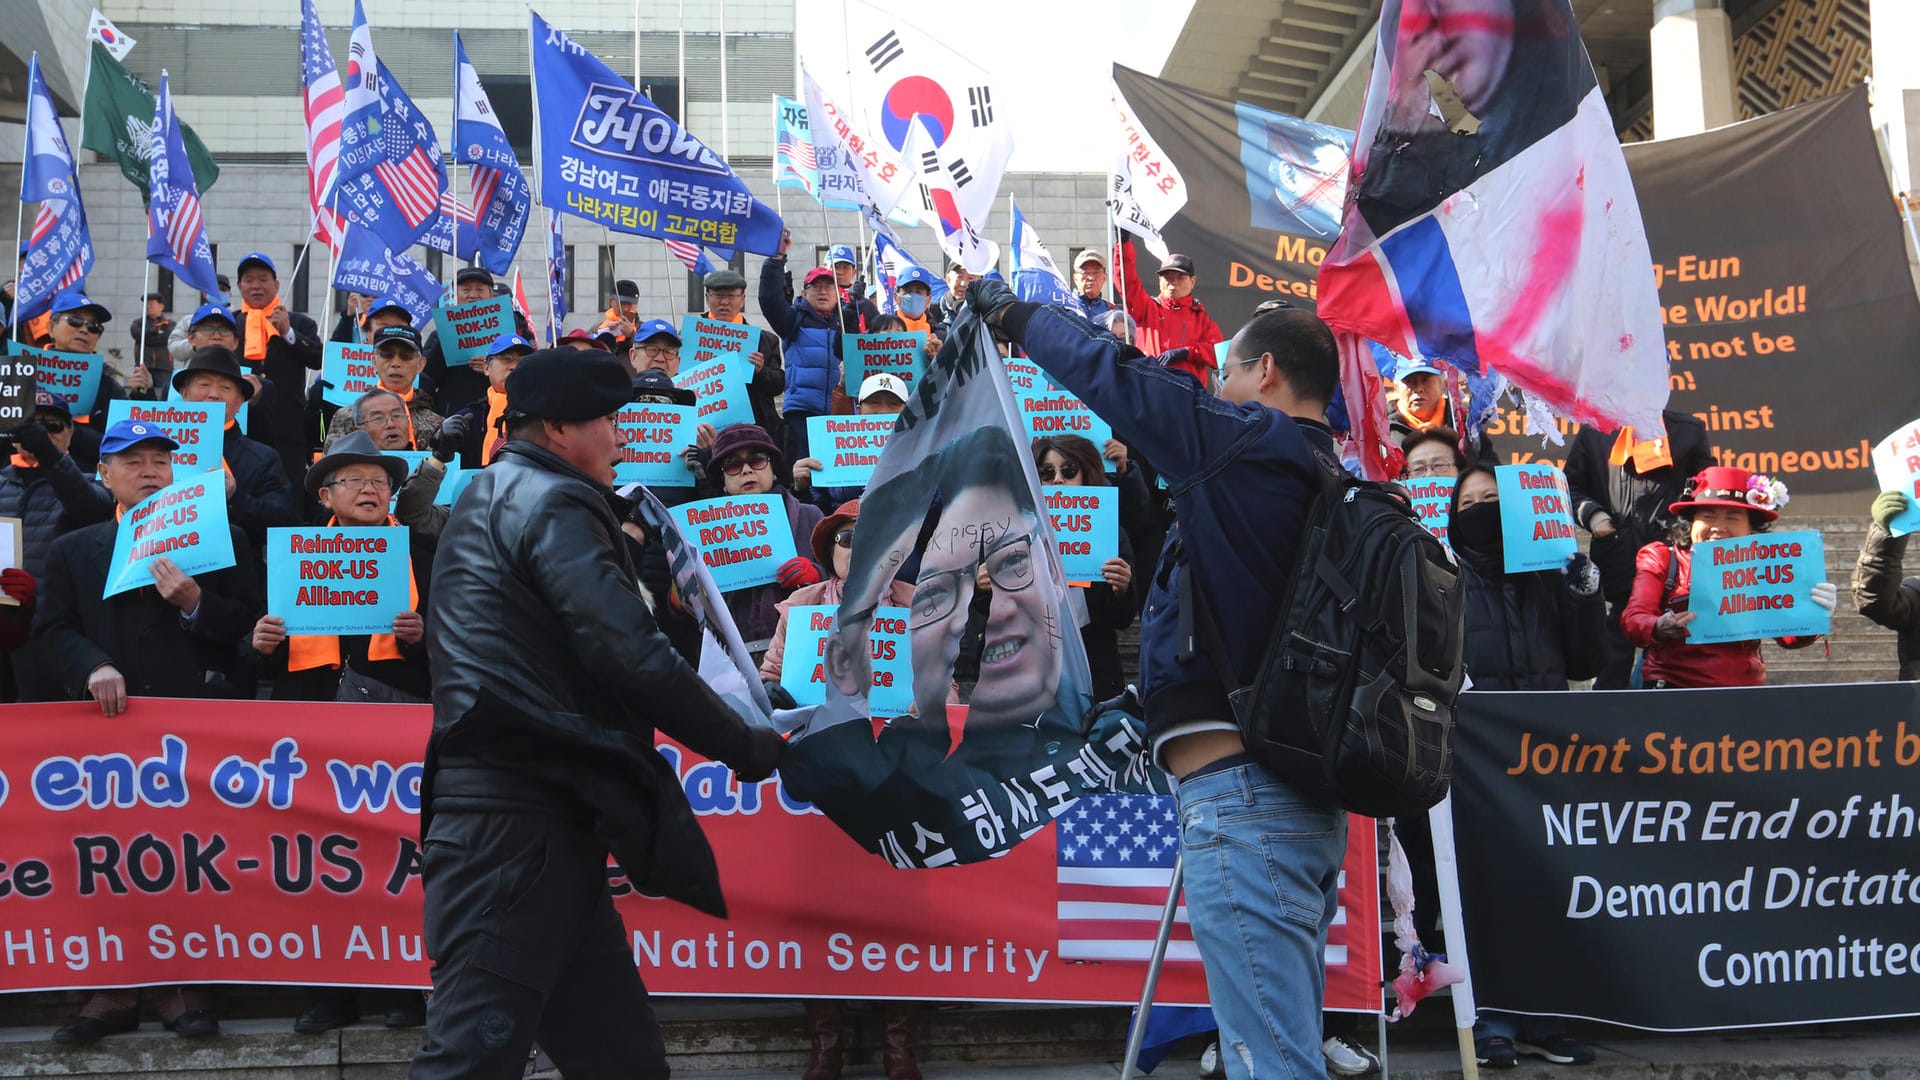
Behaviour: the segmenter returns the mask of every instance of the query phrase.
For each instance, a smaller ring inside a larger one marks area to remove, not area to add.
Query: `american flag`
[[[309,180],[310,207],[314,217],[314,237],[337,249],[345,216],[336,214],[328,205],[339,155],[341,127],[345,112],[345,95],[312,0],[302,0],[302,36],[303,100]]]
[[[691,272],[705,275],[713,269],[711,262],[699,246],[684,241],[665,239],[663,243],[672,255],[684,265]]]
[[[1177,800],[1172,796],[1096,795],[1081,798],[1057,819],[1057,910],[1060,958],[1068,960],[1149,961],[1166,900],[1179,843]],[[1360,946],[1352,959],[1363,964],[1370,955],[1373,973],[1367,981],[1379,992],[1378,917],[1358,919],[1362,924],[1349,928],[1349,909],[1365,913],[1367,903],[1379,903],[1371,877],[1349,889],[1347,867],[1340,872],[1338,905],[1329,933],[1325,959],[1330,976],[1349,965],[1349,941],[1364,942],[1368,933],[1376,940],[1373,951]],[[1192,935],[1186,905],[1177,907],[1166,956],[1169,963],[1199,962],[1200,956]],[[1348,865],[1361,875],[1354,856],[1370,856],[1374,832],[1371,820],[1351,817]]]
[[[63,207],[43,201],[36,211],[34,224],[30,234],[30,245],[36,245],[48,235],[61,219]],[[55,291],[62,291],[85,278],[87,268],[82,258],[76,258],[55,285]]]
[[[416,145],[406,157],[397,162],[384,159],[374,165],[373,170],[385,186],[409,227],[418,228],[437,213],[440,203],[440,177],[437,159],[422,146]]]
[[[794,138],[789,132],[781,131],[777,147],[777,158],[783,162],[791,162],[810,170],[818,169],[815,146],[809,141]]]
[[[547,266],[548,286],[550,303],[547,337],[549,346],[556,344],[560,326],[567,314],[566,295],[567,258],[559,210],[549,209]]]

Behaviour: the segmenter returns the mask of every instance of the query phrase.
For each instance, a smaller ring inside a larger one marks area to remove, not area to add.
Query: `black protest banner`
[[[1867,91],[1859,87],[1844,94],[1703,134],[1625,147],[1653,257],[1670,361],[1671,407],[1705,422],[1718,462],[1772,475],[1791,485],[1799,511],[1859,513],[1858,494],[1875,490],[1870,444],[1920,412],[1920,384],[1908,377],[1913,347],[1920,338],[1920,306],[1906,260],[1903,233],[1868,117]],[[1501,451],[1564,457],[1564,448],[1541,447],[1538,435],[1498,440]],[[1487,430],[1495,436],[1518,436],[1525,420],[1509,408]]]
[[[36,366],[30,357],[0,355],[0,433],[8,433],[32,417],[37,386]]]
[[[1317,270],[1338,230],[1352,133],[1309,123],[1251,105],[1214,97],[1116,65],[1113,76],[1132,111],[1180,172],[1190,194],[1186,206],[1161,231],[1169,249],[1194,258],[1197,272],[1196,293],[1224,334],[1231,336],[1262,302],[1282,298],[1300,307],[1313,305]],[[1151,270],[1151,255],[1142,258],[1142,271]],[[1149,272],[1145,286],[1151,294],[1156,287]]]
[[[1920,877],[1914,872],[1920,831],[1920,686],[1904,683],[1710,690],[1462,695],[1452,801],[1466,941],[1479,1007],[1531,1014],[1583,1017],[1655,1030],[1693,1030],[1920,1014]]]

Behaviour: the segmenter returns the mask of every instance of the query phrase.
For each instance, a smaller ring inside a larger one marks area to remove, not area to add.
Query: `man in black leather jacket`
[[[412,1064],[412,1077],[519,1078],[535,1037],[567,1075],[666,1077],[664,1044],[606,884],[605,861],[610,850],[636,888],[725,916],[715,861],[673,768],[653,749],[655,727],[700,754],[729,764],[746,783],[770,776],[786,744],[770,726],[749,725],[704,683],[658,630],[619,526],[626,506],[609,488],[620,440],[611,417],[632,393],[626,368],[604,353],[559,349],[530,354],[507,380],[509,442],[474,480],[442,533],[430,593],[427,630],[436,720],[427,751],[422,813],[425,938],[434,963],[427,1040]]]

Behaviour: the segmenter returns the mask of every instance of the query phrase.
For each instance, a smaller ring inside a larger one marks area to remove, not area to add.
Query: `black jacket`
[[[44,578],[52,544],[61,535],[111,518],[115,501],[105,488],[81,472],[71,457],[64,455],[51,466],[24,468],[12,464],[0,469],[0,516],[22,519],[22,567],[37,578]]]
[[[484,371],[476,371],[469,364],[448,365],[436,330],[429,334],[422,351],[425,361],[422,371],[422,381],[432,387],[434,409],[444,416],[449,416],[477,400],[484,407],[489,381]],[[531,342],[538,342],[528,321],[516,309],[514,313],[515,333]]]
[[[261,377],[264,386],[248,403],[247,435],[275,452],[289,487],[299,483],[311,461],[311,451],[320,447],[323,429],[318,416],[309,413],[306,371],[322,367],[322,344],[315,321],[305,313],[289,312],[290,334],[268,338],[264,359],[256,363],[241,357],[242,365]],[[291,523],[292,517],[274,524]]]
[[[1503,573],[1500,554],[1487,555],[1458,551],[1467,593],[1463,659],[1475,690],[1567,690],[1569,681],[1594,678],[1602,665],[1605,609],[1600,591],[1584,598],[1568,589],[1561,574],[1553,571],[1516,574]]]
[[[370,635],[340,635],[337,642],[345,667],[423,701],[431,695],[426,641],[415,644],[398,643],[400,660],[377,660],[369,657]],[[264,657],[251,648],[250,636],[241,646],[272,679],[274,701],[336,701],[344,668],[336,667],[307,668],[297,672],[288,672],[290,649],[286,641],[272,654]],[[435,549],[431,537],[411,536],[410,561],[420,601],[416,610],[424,611]]]
[[[261,442],[241,435],[236,424],[225,429],[223,445],[224,462],[235,478],[235,491],[228,501],[231,523],[245,532],[256,550],[264,550],[267,527],[298,524],[301,516],[293,489],[284,470],[282,458]]]
[[[1089,621],[1080,631],[1089,662],[1094,701],[1102,701],[1119,695],[1125,689],[1126,679],[1118,643],[1118,634],[1133,622],[1139,606],[1134,595],[1136,591],[1144,591],[1132,545],[1125,531],[1119,533],[1119,554],[1134,570],[1133,582],[1127,590],[1117,591],[1104,580],[1095,581],[1083,591],[1089,614]]]
[[[764,430],[777,445],[785,445],[785,424],[779,410],[779,398],[788,386],[780,337],[765,329],[759,329],[757,351],[763,355],[763,364],[748,383],[748,396],[756,424]],[[700,318],[713,320],[711,313],[703,313]]]
[[[1611,517],[1616,532],[1607,538],[1594,537],[1590,556],[1601,571],[1602,593],[1610,603],[1625,604],[1633,586],[1636,555],[1645,544],[1666,539],[1676,520],[1666,507],[1679,499],[1688,480],[1714,463],[1704,424],[1691,415],[1669,410],[1663,412],[1673,465],[1640,474],[1630,461],[1617,466],[1608,463],[1616,435],[1583,426],[1572,440],[1565,467],[1575,517],[1581,527],[1591,531],[1594,518],[1603,511]]]
[[[1852,589],[1856,606],[1863,616],[1898,635],[1899,677],[1904,680],[1920,678],[1920,578],[1902,578],[1907,537],[1894,537],[1877,522],[1869,527],[1858,556],[1852,579]]]
[[[747,762],[753,744],[747,726],[680,656],[661,632],[638,586],[630,546],[618,523],[628,508],[616,495],[541,447],[515,440],[475,477],[440,537],[427,611],[427,638],[434,679],[434,727],[427,750],[421,826],[424,835],[434,810],[555,813],[589,822],[636,885],[718,915],[725,912],[716,866],[676,773],[654,748],[655,727],[699,754],[724,762]]]
[[[87,678],[100,665],[111,663],[123,674],[129,695],[190,698],[249,696],[250,678],[235,679],[239,644],[263,612],[255,550],[241,530],[231,529],[236,566],[194,576],[201,589],[200,608],[190,622],[151,585],[102,599],[119,524],[111,519],[69,534],[54,542],[38,600],[32,647],[39,663],[56,677],[68,700],[85,699]]]

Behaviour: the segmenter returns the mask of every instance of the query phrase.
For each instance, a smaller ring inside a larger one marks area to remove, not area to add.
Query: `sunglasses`
[[[57,435],[66,431],[71,427],[71,422],[67,419],[50,416],[42,418],[36,418],[41,425],[48,433]]]
[[[729,476],[737,476],[747,469],[760,470],[770,467],[772,458],[764,452],[757,452],[745,458],[731,458],[721,464],[722,471]]]
[[[833,545],[838,548],[851,550],[853,542],[854,534],[852,530],[845,530],[837,533],[833,538]]]
[[[95,335],[101,334],[104,329],[104,323],[72,314],[67,314],[62,317],[64,322],[69,326],[76,329],[83,329]]]
[[[1060,479],[1074,480],[1080,476],[1080,468],[1077,464],[1069,462],[1059,466],[1057,474]],[[1043,464],[1038,467],[1039,478],[1044,482],[1052,482],[1056,477],[1056,468],[1049,464]]]

